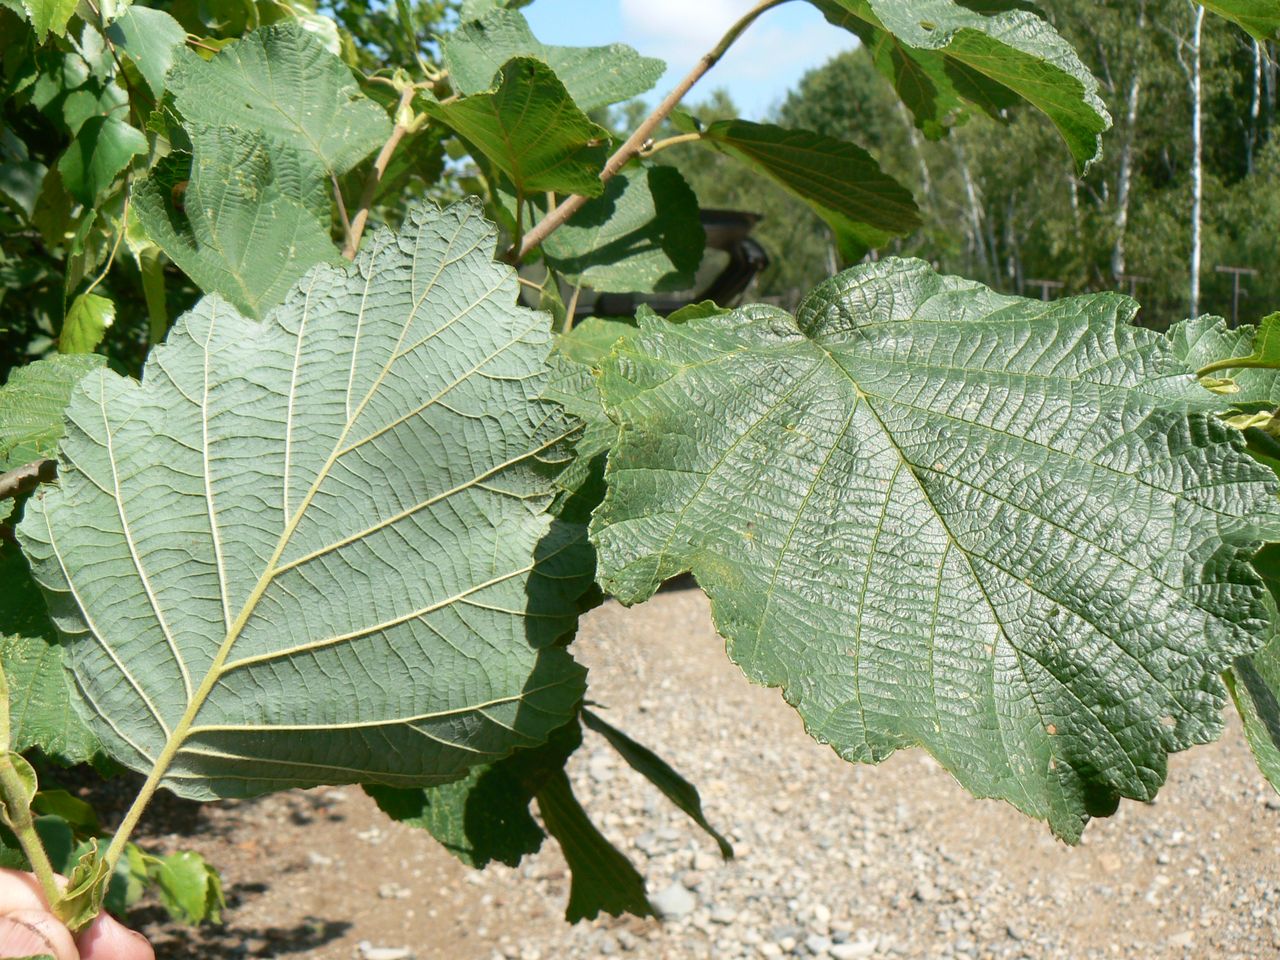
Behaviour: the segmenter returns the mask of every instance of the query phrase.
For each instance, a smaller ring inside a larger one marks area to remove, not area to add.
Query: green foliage
[[[1094,78],[1073,49],[1045,20],[1024,10],[1003,8],[987,16],[955,0],[812,0],[830,21],[856,33],[915,117],[917,125],[930,137],[936,137],[955,122],[967,101],[997,119],[1021,99],[1035,105],[1054,123],[1082,171],[1101,153],[1101,135],[1112,123]]]
[[[259,134],[272,143],[287,144],[300,154],[311,154],[327,173],[343,174],[375,150],[391,131],[385,112],[360,92],[348,68],[322,45],[315,35],[298,24],[288,22],[259,29],[224,49],[208,61],[184,48],[167,79],[177,110],[188,124],[198,127],[230,127],[244,134]]]
[[[115,318],[115,305],[107,298],[86,292],[77,297],[68,309],[58,340],[58,352],[65,354],[92,354],[101,343]]]
[[[602,195],[592,200],[542,245],[547,263],[571,282],[580,282],[596,290],[621,292],[678,290],[690,286],[704,255],[705,235],[698,214],[697,200],[677,169],[661,166],[649,166],[620,173],[606,184]]]
[[[922,223],[911,193],[882,171],[873,157],[860,148],[817,133],[737,120],[715,122],[699,132],[702,139],[764,174],[807,204],[828,223],[846,260],[853,261],[894,237],[910,233]]]
[[[103,366],[105,358],[89,355],[50,356],[13,371],[7,382],[0,388],[0,473],[39,459],[56,455],[57,443],[64,433],[63,411],[76,384],[85,376]]]
[[[1203,7],[1238,24],[1260,41],[1280,39],[1280,11],[1272,0],[1205,0]]]
[[[704,103],[705,127],[637,103],[665,68],[629,48],[543,45],[511,0],[135,5],[119,0],[95,7],[5,3],[0,141],[0,292],[8,316],[0,365],[17,368],[0,392],[0,468],[22,467],[0,499],[0,660],[10,681],[4,863],[40,867],[39,842],[76,888],[58,906],[74,925],[154,891],[175,918],[218,922],[224,903],[218,875],[196,854],[144,855],[128,838],[155,788],[207,799],[324,783],[361,783],[390,815],[428,830],[467,864],[515,863],[553,836],[573,871],[567,917],[652,912],[640,874],[588,819],[564,770],[588,726],[731,854],[692,785],[655,754],[583,707],[586,677],[565,648],[602,585],[630,604],[685,569],[699,577],[733,657],[755,681],[783,687],[814,735],[856,761],[923,744],[974,794],[1004,798],[1070,840],[1123,797],[1150,798],[1163,781],[1168,754],[1216,736],[1229,688],[1266,777],[1280,770],[1274,544],[1280,538],[1275,316],[1254,330],[1203,317],[1162,336],[1132,327],[1132,302],[1109,294],[1044,305],[890,258],[821,282],[797,311],[705,304],[629,318],[579,317],[579,293],[677,296],[713,273],[697,202],[761,212],[777,266],[765,282],[789,295],[871,250],[915,251],[1016,290],[1038,275],[1099,287],[1149,269],[1162,316],[1181,295],[1185,195],[1186,4],[1121,0],[1062,0],[1049,23],[1021,0],[812,0],[864,44],[811,76],[770,123],[741,121],[725,96]],[[1211,252],[1273,249],[1267,177],[1280,168],[1269,48],[1222,21],[1205,29],[1203,102],[1212,128],[1204,187],[1235,219],[1206,225]],[[93,811],[57,788],[38,792],[24,750],[51,762],[121,762],[149,775],[118,836],[104,837]],[[1276,35],[1269,5],[1221,0],[1207,6],[1264,39]],[[59,480],[22,502],[32,465],[59,452]],[[519,307],[516,265],[529,292],[554,320]],[[1106,101],[1125,108],[1106,158]]]
[[[106,29],[105,36],[136,68],[144,79],[153,97],[159,99],[165,91],[165,79],[186,39],[186,30],[166,12],[138,6],[130,6],[126,12]]]
[[[490,90],[502,68],[511,58],[524,57],[540,60],[548,65],[564,86],[570,98],[584,111],[591,111],[641,95],[651,89],[664,72],[666,65],[660,60],[640,56],[634,49],[622,44],[614,44],[607,47],[569,47],[544,45],[534,37],[525,18],[512,10],[497,8],[472,21],[462,23],[459,28],[442,39],[442,48],[454,90],[472,96]]]
[[[226,905],[219,875],[199,854],[189,851],[180,851],[161,858],[147,858],[148,876],[157,887],[162,902],[173,919],[192,924],[199,924],[204,922],[221,923],[223,910]]]
[[[261,326],[211,296],[183,318],[152,356],[142,386],[109,373],[87,377],[71,400],[61,486],[30,505],[19,533],[62,632],[87,638],[71,648],[70,668],[93,714],[92,728],[116,758],[186,797],[251,795],[287,786],[349,782],[424,785],[455,779],[476,763],[540,741],[574,714],[584,673],[557,643],[575,629],[576,599],[590,583],[591,570],[572,569],[545,512],[568,424],[539,397],[549,336],[541,316],[515,307],[515,278],[487,258],[494,239],[470,202],[442,211],[415,211],[403,247],[383,233],[353,269],[319,266]],[[428,676],[403,671],[403,662],[422,657],[434,664]]]
[[[677,325],[642,317],[640,334],[615,347],[599,381],[606,409],[621,429],[607,469],[608,493],[592,524],[604,588],[626,604],[646,599],[665,578],[691,570],[708,594],[731,656],[754,681],[782,687],[814,736],[851,760],[878,761],[902,746],[923,744],[973,793],[1003,798],[1075,841],[1090,815],[1110,812],[1120,796],[1149,799],[1164,780],[1166,754],[1216,737],[1225,696],[1218,673],[1253,649],[1274,608],[1248,562],[1261,541],[1280,529],[1274,482],[1244,457],[1160,336],[1127,325],[1133,307],[1112,294],[1046,305],[997,295],[973,283],[938,276],[922,264],[889,260],[840,275],[812,292],[795,316],[759,306]]]
[[[506,63],[496,78],[494,89],[450,103],[428,103],[425,111],[459,133],[510,179],[521,197],[548,190],[598,197],[604,191],[599,176],[605,160],[608,132],[594,122],[575,104],[563,84],[544,62],[522,56]]]
[[[322,168],[312,154],[284,144],[270,144],[261,138],[229,128],[203,128],[196,134],[186,189],[174,190],[174,176],[162,167],[138,184],[134,193],[135,211],[149,238],[203,290],[221,295],[247,316],[259,318],[283,300],[286,293],[315,263],[336,261],[338,253],[329,236],[329,210]]]

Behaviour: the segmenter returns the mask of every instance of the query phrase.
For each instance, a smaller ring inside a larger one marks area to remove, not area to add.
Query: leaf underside
[[[329,173],[342,175],[375,150],[391,133],[391,125],[380,106],[361,94],[348,67],[305,28],[291,20],[255,30],[206,61],[190,50],[180,50],[166,81],[181,115],[191,126],[230,127],[245,135],[256,134],[311,156]]]
[[[887,260],[843,273],[811,293],[795,317],[774,308],[754,307],[676,324],[642,316],[640,333],[617,344],[599,380],[606,409],[621,429],[608,463],[609,490],[591,525],[604,587],[627,604],[646,599],[664,579],[691,570],[707,592],[730,655],[755,682],[781,687],[812,733],[850,760],[878,762],[902,746],[924,745],[975,795],[1004,798],[1069,840],[1077,840],[1089,816],[1111,812],[1120,796],[1149,799],[1165,779],[1167,754],[1218,736],[1225,693],[1219,674],[1236,658],[1258,648],[1275,608],[1248,561],[1280,521],[1273,477],[1243,454],[1241,439],[1213,416],[1219,401],[1200,389],[1160,335],[1130,326],[1133,302],[1111,294],[1044,303],[1003,296],[966,281],[938,276],[920,262]]]
[[[1037,107],[1055,124],[1082,172],[1101,155],[1101,136],[1111,125],[1110,116],[1098,93],[1098,84],[1069,43],[1045,20],[1023,9],[1005,9],[986,15],[957,0],[812,0],[830,22],[856,33],[865,44],[879,71],[889,79],[925,134],[937,138],[964,118],[966,102],[1001,120],[1009,108],[1024,100]]]
[[[441,39],[441,47],[453,86],[460,94],[471,95],[489,90],[504,63],[515,57],[532,57],[548,63],[580,110],[593,110],[639,96],[652,88],[663,74],[666,65],[661,60],[641,56],[632,48],[622,44],[599,47],[548,46],[536,40],[524,16],[513,10],[495,9],[472,21],[464,23]]]
[[[576,628],[577,602],[592,580],[581,549],[547,514],[572,425],[542,395],[550,336],[543,316],[516,307],[515,273],[491,261],[496,235],[470,200],[444,210],[414,208],[400,236],[379,231],[353,266],[318,265],[262,324],[247,320],[215,296],[204,299],[151,355],[141,384],[105,371],[84,380],[71,400],[59,487],[32,501],[19,533],[60,631],[73,638],[69,663],[95,731],[116,759],[137,770],[164,769],[163,785],[186,797],[212,798],[324,783],[369,782],[408,787],[445,783],[520,746],[534,746],[576,714],[585,675],[560,645]]]

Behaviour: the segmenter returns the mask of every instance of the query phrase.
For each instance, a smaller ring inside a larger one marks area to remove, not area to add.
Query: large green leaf
[[[1273,0],[1204,0],[1203,6],[1215,13],[1240,25],[1259,41],[1276,40],[1280,39],[1280,6]]]
[[[106,36],[138,69],[154,97],[159,99],[165,90],[165,78],[174,61],[178,51],[186,44],[187,32],[169,13],[144,7],[132,6],[106,29]]]
[[[432,102],[424,110],[467,139],[503,172],[524,196],[547,191],[599,196],[604,190],[599,177],[606,159],[607,130],[594,123],[577,107],[554,72],[543,62],[530,58],[516,58],[502,67],[493,90],[449,102]]]
[[[1160,334],[1130,326],[1134,303],[1111,293],[1046,303],[999,295],[969,281],[938,276],[924,263],[891,259],[842,273],[810,293],[795,317],[775,308],[753,307],[676,324],[642,316],[640,335],[622,341],[604,366],[600,383],[607,411],[621,428],[608,462],[608,495],[592,521],[603,586],[626,604],[644,600],[668,577],[691,570],[708,593],[731,656],[755,682],[782,687],[813,735],[850,760],[879,761],[902,746],[924,745],[974,794],[1004,798],[1073,841],[1091,815],[1110,812],[1120,797],[1150,798],[1165,779],[1167,754],[1217,737],[1226,696],[1219,673],[1261,644],[1275,607],[1249,563],[1260,542],[1280,531],[1275,478],[1243,454],[1241,436],[1218,421],[1218,401],[1198,387]]]
[[[910,192],[882,170],[876,160],[862,148],[816,133],[739,120],[716,121],[701,132],[702,139],[763,174],[809,205],[832,228],[843,256],[850,261],[858,260],[869,250],[883,245],[894,237],[906,235],[921,225],[921,216]]]
[[[105,365],[106,357],[88,355],[53,355],[13,370],[4,386],[0,388],[0,473],[41,458],[56,456],[57,441],[62,437],[64,428],[62,415],[73,389],[82,378]]]
[[[695,194],[674,167],[656,166],[622,172],[607,182],[603,195],[593,199],[545,241],[542,248],[548,263],[568,279],[598,290],[609,292],[648,292],[685,289],[692,284],[706,245]]]
[[[1211,368],[1206,378],[1236,406],[1262,405],[1273,406],[1280,404],[1280,328],[1280,312],[1264,318],[1259,326],[1243,325],[1233,328],[1223,318],[1204,316],[1179,323],[1169,331],[1174,350],[1190,369],[1197,371]]]
[[[551,67],[579,108],[588,111],[636,97],[651,89],[665,71],[665,62],[654,58],[642,57],[631,47],[621,44],[599,47],[547,46],[536,39],[523,15],[509,9],[494,9],[478,19],[463,23],[454,31],[441,37],[441,45],[453,86],[457,92],[468,95],[489,91],[503,65],[515,57],[530,57],[543,61]]]
[[[382,108],[361,93],[349,69],[308,30],[291,20],[256,30],[207,61],[187,49],[180,50],[167,81],[178,109],[189,125],[232,128],[244,134],[258,133],[273,141],[291,146],[301,154],[311,154],[330,173],[343,174],[377,149],[391,132],[391,124]]]
[[[179,203],[166,178],[153,174],[135,187],[135,211],[146,233],[204,292],[220,294],[248,316],[259,317],[278,303],[312,265],[339,258],[328,230],[328,202],[321,169],[312,156],[286,145],[264,143],[259,137],[225,128],[205,128],[196,133],[189,184]]]
[[[1021,100],[1038,107],[1057,127],[1082,171],[1101,154],[1101,134],[1110,127],[1110,116],[1098,93],[1098,83],[1071,47],[1044,19],[1010,3],[996,3],[994,12],[985,14],[958,0],[811,0],[831,22],[855,32],[866,46],[878,69],[888,77],[926,135],[937,137],[962,117],[966,100],[998,119]]]
[[[104,371],[81,382],[69,408],[59,487],[32,501],[18,532],[61,632],[73,637],[70,666],[99,736],[115,758],[136,770],[163,770],[163,785],[192,798],[249,795],[292,786],[351,781],[422,787],[457,779],[472,767],[542,741],[576,714],[585,674],[561,645],[576,627],[577,601],[592,579],[547,513],[571,428],[554,404],[541,400],[550,336],[543,316],[517,307],[515,272],[490,260],[496,234],[472,200],[443,210],[413,208],[399,237],[380,230],[353,265],[318,265],[262,323],[246,319],[217,297],[208,297],[182,318],[148,360],[141,384]]]
[[[1225,677],[1243,723],[1245,734],[1260,770],[1275,789],[1280,793],[1280,622],[1266,647],[1251,656],[1239,659]],[[1254,565],[1274,596],[1280,599],[1280,543],[1271,543],[1264,547],[1254,559]]]

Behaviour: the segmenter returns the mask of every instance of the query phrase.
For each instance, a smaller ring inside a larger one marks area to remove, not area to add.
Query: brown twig
[[[608,160],[600,176],[601,182],[607,182],[625,167],[628,162],[642,152],[656,130],[699,80],[714,67],[743,32],[764,12],[789,0],[762,0],[733,25],[715,47],[701,58],[692,70],[641,124],[623,144]],[[526,233],[519,244],[513,244],[503,257],[510,263],[517,264],[552,233],[571,218],[590,198],[583,195],[572,195],[547,214],[538,224]]]
[[[407,112],[415,93],[413,86],[402,91],[395,115],[396,122],[391,134],[378,154],[364,186],[359,205],[351,221],[342,253],[347,260],[354,259],[360,243],[376,193],[394,152],[409,128],[402,120],[403,115]]]
[[[51,459],[41,459],[9,471],[0,475],[0,500],[14,498],[34,490],[39,484],[53,482],[57,477],[57,462]]]

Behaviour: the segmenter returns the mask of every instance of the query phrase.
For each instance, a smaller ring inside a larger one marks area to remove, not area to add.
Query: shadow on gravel
[[[281,957],[299,954],[319,948],[343,936],[351,927],[351,923],[331,921],[307,916],[303,922],[290,928],[249,928],[235,925],[203,927],[199,930],[172,925],[161,908],[155,907],[132,912],[129,917],[130,926],[147,930],[153,925],[164,927],[164,936],[154,943],[157,960],[192,960],[242,960],[259,957]]]

